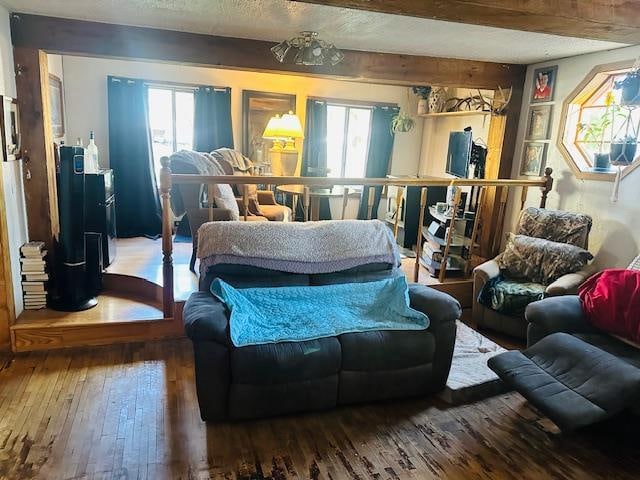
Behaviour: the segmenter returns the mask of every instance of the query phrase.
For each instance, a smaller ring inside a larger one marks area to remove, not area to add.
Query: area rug
[[[506,350],[458,320],[452,365],[445,389],[438,396],[447,403],[455,405],[472,402],[486,398],[506,392],[508,389],[497,376],[487,365],[487,360],[493,356],[506,351]]]

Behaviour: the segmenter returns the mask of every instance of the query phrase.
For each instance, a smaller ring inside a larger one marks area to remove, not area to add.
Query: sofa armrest
[[[577,294],[578,288],[582,283],[598,270],[590,264],[580,271],[564,275],[546,287],[545,293],[549,296],[573,295]]]
[[[267,190],[257,190],[257,200],[260,205],[277,205],[275,197],[274,192]]]
[[[411,307],[424,313],[430,318],[430,328],[436,328],[447,323],[456,321],[461,318],[462,310],[460,304],[455,298],[445,293],[424,285],[416,284],[409,284],[409,294]]]
[[[598,332],[598,330],[590,324],[583,311],[579,297],[575,295],[568,295],[564,296],[552,297],[528,304],[525,313],[525,317],[528,322],[527,341],[529,347],[544,337],[550,334],[559,332],[570,333],[589,333]]]
[[[497,277],[500,273],[500,269],[496,260],[493,259],[488,261],[481,264],[474,268],[473,272],[474,276],[480,277],[483,281],[485,283],[491,279]]]
[[[196,292],[191,294],[184,307],[183,314],[183,320],[186,334],[191,340],[198,341],[213,341],[225,345],[230,346],[229,325],[226,306],[208,292]]]

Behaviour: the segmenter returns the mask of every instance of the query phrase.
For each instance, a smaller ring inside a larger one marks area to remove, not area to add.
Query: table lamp
[[[263,138],[273,140],[273,146],[270,150],[270,154],[273,174],[277,175],[292,176],[296,173],[298,161],[298,152],[294,141],[299,138],[303,138],[303,133],[301,123],[298,117],[293,112],[289,112],[281,117],[277,115],[270,119],[263,133]]]

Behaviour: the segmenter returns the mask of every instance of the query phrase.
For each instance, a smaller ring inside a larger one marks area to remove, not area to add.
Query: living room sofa
[[[341,405],[424,395],[441,390],[444,386],[450,369],[456,333],[456,321],[462,315],[459,303],[449,295],[422,285],[410,285],[409,295],[412,307],[428,315],[430,322],[428,329],[417,331],[376,331],[346,334],[316,340],[235,347],[229,338],[229,314],[225,306],[209,292],[210,281],[218,277],[237,288],[268,286],[319,285],[379,280],[398,273],[387,264],[370,264],[335,273],[309,275],[287,273],[242,265],[220,264],[212,266],[200,282],[200,291],[192,294],[185,305],[183,317],[187,336],[193,341],[197,393],[202,420],[210,421],[265,417],[303,411],[328,409]]]

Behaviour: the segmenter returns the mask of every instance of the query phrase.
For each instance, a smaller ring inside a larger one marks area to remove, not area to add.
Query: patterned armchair
[[[478,327],[491,329],[519,338],[526,339],[527,323],[523,314],[527,299],[537,300],[543,297],[575,294],[580,284],[596,271],[592,266],[588,266],[550,281],[545,281],[550,279],[538,278],[536,282],[529,282],[509,280],[505,281],[506,295],[521,296],[519,301],[522,308],[515,314],[505,314],[488,307],[478,300],[484,286],[501,278],[501,258],[505,253],[476,267],[473,272],[473,280],[474,298],[472,306],[473,318]],[[587,215],[567,212],[548,210],[530,207],[521,212],[515,234],[531,237],[529,248],[536,249],[536,239],[548,240],[584,249],[588,249],[588,238],[593,220]],[[517,259],[525,269],[527,263],[533,265],[539,262],[536,252],[531,249],[529,256],[525,250],[522,258]]]

